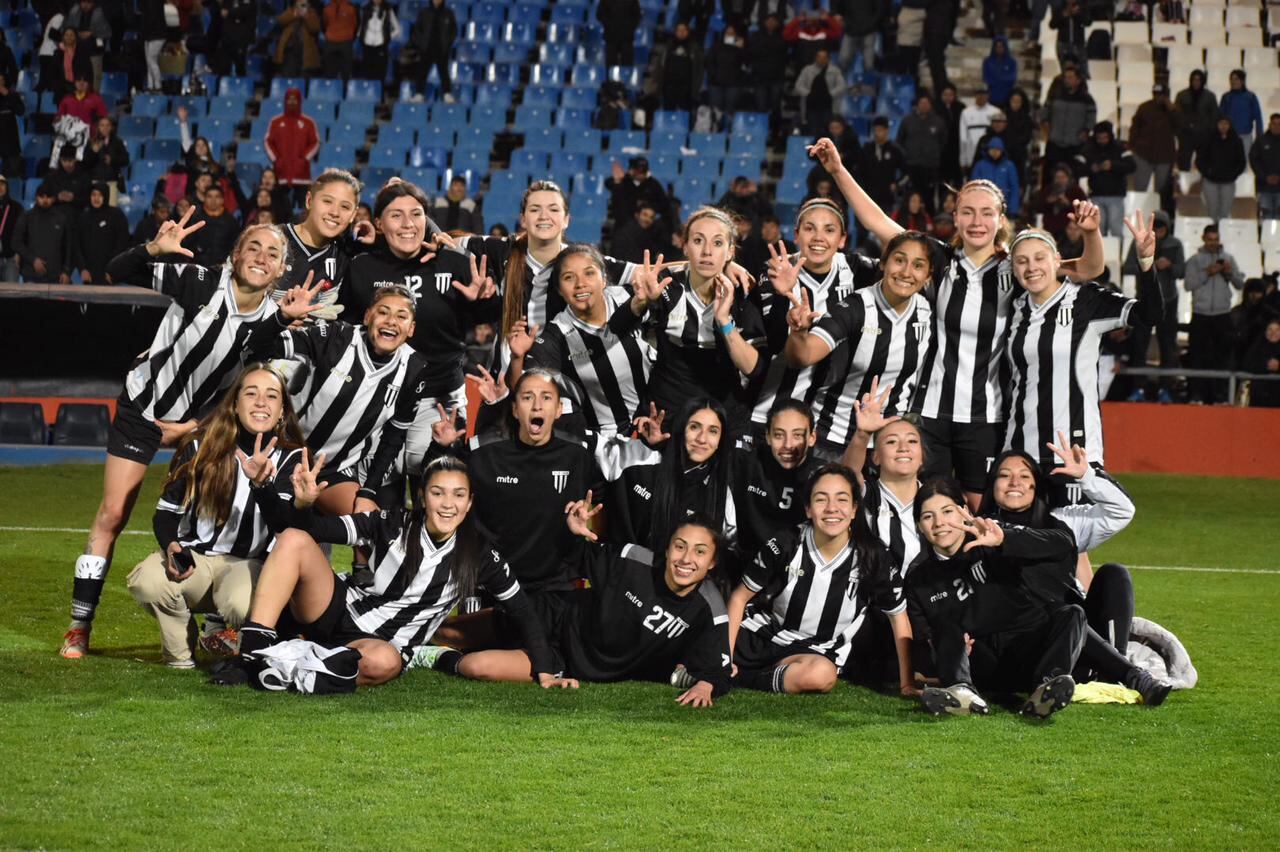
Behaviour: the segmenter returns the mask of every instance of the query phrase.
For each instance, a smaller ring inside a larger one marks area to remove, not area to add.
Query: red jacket
[[[301,113],[302,96],[298,88],[289,88],[285,95],[285,111],[271,120],[264,144],[268,156],[271,160],[279,182],[288,185],[308,185],[311,179],[310,162],[316,155],[320,142],[317,128],[313,120]]]
[[[98,93],[89,91],[83,99],[78,99],[74,93],[66,95],[59,104],[57,115],[71,115],[81,119],[90,127],[91,131],[96,129],[97,121],[108,114],[104,102]]]

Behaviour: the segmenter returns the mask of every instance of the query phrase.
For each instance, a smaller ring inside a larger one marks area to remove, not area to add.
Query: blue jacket
[[[1011,90],[1017,81],[1018,73],[1017,60],[1009,53],[1007,37],[998,35],[993,41],[991,52],[983,63],[983,80],[989,88],[989,102],[1002,106],[1006,105]],[[995,42],[1004,42],[1005,52],[1004,56],[996,56],[995,49]]]
[[[983,179],[993,181],[1003,192],[1006,200],[1008,216],[1013,216],[1019,213],[1021,200],[1021,187],[1016,168],[1004,155],[997,161],[993,161],[988,154],[989,148],[998,148],[1003,151],[1005,147],[1003,141],[997,137],[987,143],[987,150],[983,150],[974,165],[970,177],[973,181]]]
[[[1257,95],[1246,89],[1228,91],[1221,96],[1220,110],[1230,117],[1233,127],[1242,138],[1252,138],[1266,129]]]

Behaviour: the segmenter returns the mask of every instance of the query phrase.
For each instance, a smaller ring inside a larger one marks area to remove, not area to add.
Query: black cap
[[[52,187],[46,182],[39,185],[36,191],[36,196],[44,196],[52,198],[55,194]]]
[[[649,167],[649,163],[646,157],[642,156],[635,156],[630,159],[629,164],[629,168],[634,169],[642,169],[647,171]]]
[[[1114,136],[1114,128],[1112,122],[1104,120],[1096,124],[1093,129],[1093,134],[1104,133]]]

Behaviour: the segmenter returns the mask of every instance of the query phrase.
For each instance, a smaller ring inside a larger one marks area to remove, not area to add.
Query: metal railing
[[[1228,399],[1238,405],[1247,405],[1247,401],[1240,403],[1237,392],[1240,382],[1267,381],[1280,381],[1280,374],[1267,373],[1259,374],[1241,371],[1186,368],[1140,367],[1123,366],[1117,375],[1132,375],[1165,378],[1183,377],[1190,378],[1225,379],[1228,383]]]

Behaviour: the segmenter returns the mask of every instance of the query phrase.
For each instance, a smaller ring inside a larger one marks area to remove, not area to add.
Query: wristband
[[[726,337],[737,328],[736,323],[731,318],[729,322],[722,326],[719,326],[719,330],[722,335]]]
[[[1156,258],[1154,255],[1149,257],[1138,257],[1138,263],[1141,271],[1145,272],[1150,271],[1154,264]]]

